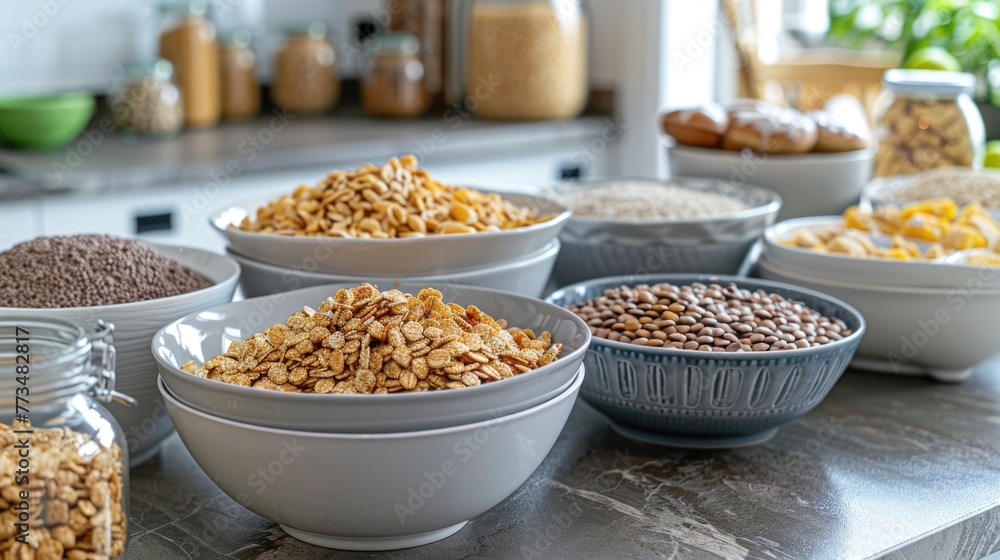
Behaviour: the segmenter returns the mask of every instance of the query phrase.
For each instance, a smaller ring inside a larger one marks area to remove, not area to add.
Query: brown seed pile
[[[127,522],[123,509],[122,483],[123,463],[121,449],[115,444],[110,449],[95,444],[89,437],[66,428],[50,429],[35,428],[30,436],[30,472],[25,485],[17,484],[18,450],[15,446],[24,435],[14,433],[13,429],[29,429],[30,425],[18,424],[12,427],[0,423],[0,550],[2,559],[73,560],[119,558],[124,552]],[[28,520],[29,531],[26,544],[17,541],[20,511],[13,508],[22,505],[22,492],[27,492]]]
[[[461,388],[499,380],[536,369],[557,360],[562,344],[552,342],[550,332],[544,332],[538,337],[530,330],[507,328],[475,307],[444,303],[440,292],[430,288],[420,291],[416,297],[394,290],[380,292],[368,283],[358,287],[338,290],[335,296],[322,302],[317,311],[308,308],[292,315],[284,325],[276,325],[244,341],[231,344],[224,355],[216,356],[199,367],[192,361],[181,366],[185,372],[229,383],[266,389],[295,392],[369,394]]]
[[[431,178],[426,170],[418,169],[416,156],[409,155],[393,159],[381,166],[367,164],[352,172],[333,171],[315,187],[302,185],[290,196],[285,196],[258,209],[255,222],[248,215],[237,228],[245,231],[294,236],[313,236],[359,238],[399,238],[432,235],[496,231],[521,227],[549,220],[553,215],[538,216],[535,210],[519,207],[502,199],[500,195],[444,185]]]
[[[606,290],[603,296],[573,305],[568,308],[587,322],[594,336],[611,340],[647,346],[718,352],[778,351],[822,345],[848,336],[852,332],[842,320],[823,316],[804,305],[775,294],[738,288],[735,284],[726,285],[694,283],[688,287],[665,284],[626,286]]]
[[[210,286],[210,281],[140,242],[107,235],[75,235],[63,237],[41,237],[16,245],[0,255],[0,307],[39,308],[89,307],[151,300],[190,292]]]

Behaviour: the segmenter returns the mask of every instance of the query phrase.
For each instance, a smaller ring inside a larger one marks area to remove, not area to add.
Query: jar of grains
[[[160,56],[170,61],[173,65],[184,103],[185,122],[188,126],[199,127],[211,126],[217,123],[221,114],[221,91],[218,53],[215,28],[207,16],[207,0],[190,0],[163,4],[162,32],[159,39]]]
[[[985,127],[982,117],[970,96],[976,86],[976,76],[967,73],[921,70],[893,69],[885,72],[883,79],[883,90],[876,105],[875,116],[876,150],[874,176],[907,175],[934,168],[951,167],[977,167],[981,165],[985,139]]]
[[[0,530],[5,558],[122,558],[127,538],[128,472],[127,446],[124,431],[100,402],[118,401],[134,405],[134,401],[114,391],[114,348],[110,343],[112,327],[101,322],[86,331],[74,324],[57,320],[17,317],[0,319],[0,471]]]
[[[580,0],[472,0],[467,9],[466,53],[464,76],[466,103],[478,117],[496,119],[559,119],[575,117],[584,109],[588,91],[588,47],[589,23]]]
[[[446,54],[445,50],[447,35],[448,0],[394,0],[388,4],[389,18],[388,27],[389,31],[410,33],[418,38],[420,49],[420,57],[424,70],[423,86],[430,105],[443,101],[445,78]]]
[[[261,101],[260,88],[256,76],[256,57],[250,45],[251,37],[249,30],[239,29],[224,37],[220,42],[219,51],[221,78],[222,114],[225,119],[246,119],[254,117],[259,113]]]
[[[327,24],[322,21],[314,21],[302,26],[296,26],[288,31],[275,59],[273,80],[271,93],[274,104],[291,112],[300,114],[317,113],[331,109],[337,102],[340,91],[340,81],[337,67],[335,50],[327,38]]]
[[[125,139],[161,139],[175,135],[182,128],[184,119],[183,106],[180,91],[172,80],[173,70],[171,63],[162,59],[130,63],[116,69],[112,87],[108,96],[113,122]]]
[[[413,117],[422,115],[428,109],[428,95],[422,84],[424,69],[419,53],[420,43],[414,35],[406,33],[390,33],[381,36],[370,44],[363,75],[362,100],[365,111],[369,114],[377,116],[404,117]]]

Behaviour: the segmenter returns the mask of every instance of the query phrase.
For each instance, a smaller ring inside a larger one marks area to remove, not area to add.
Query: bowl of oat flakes
[[[675,178],[667,181],[626,178],[568,183],[555,189],[552,197],[573,212],[559,236],[562,246],[553,274],[558,283],[564,284],[613,275],[693,272],[731,274],[739,270],[751,247],[774,221],[782,205],[782,198],[770,190],[749,185],[735,186],[717,179]]]
[[[153,336],[163,325],[195,311],[231,301],[240,275],[240,267],[233,259],[206,250],[121,238],[108,235],[75,235],[56,237],[40,237],[14,246],[0,254],[0,315],[58,319],[87,325],[102,320],[113,325],[116,354],[116,389],[135,398],[139,404],[130,408],[113,402],[107,406],[127,433],[130,460],[133,465],[143,462],[156,454],[162,441],[174,431],[156,388],[157,368],[149,347]]]
[[[288,194],[267,201],[254,200],[224,208],[209,221],[226,238],[232,251],[265,264],[326,274],[384,277],[416,277],[464,272],[515,261],[543,250],[556,238],[570,215],[567,209],[553,200],[524,194],[492,193],[444,184],[434,179],[426,170],[418,169],[416,156],[402,156],[380,166],[369,163],[352,171],[333,171],[314,185],[303,185]]]
[[[223,419],[269,428],[340,433],[383,433],[445,428],[514,414],[540,404],[566,391],[579,370],[591,336],[585,323],[569,311],[530,297],[490,289],[456,285],[393,282],[386,285],[331,284],[221,305],[188,315],[164,327],[153,339],[152,348],[165,386],[188,406]]]

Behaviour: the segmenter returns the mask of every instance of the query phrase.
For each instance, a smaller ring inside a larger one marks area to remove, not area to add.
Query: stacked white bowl
[[[242,231],[235,228],[246,216],[253,216],[264,201],[258,200],[232,206],[216,214],[210,222],[228,241],[227,252],[243,266],[241,285],[246,297],[257,297],[325,284],[370,282],[381,287],[400,282],[466,285],[502,289],[534,297],[542,296],[560,249],[558,236],[569,217],[569,211],[557,203],[544,198],[521,194],[504,194],[503,198],[515,205],[536,210],[539,215],[553,214],[554,218],[537,224],[503,231],[440,235],[417,238],[375,239],[320,237],[298,237]]]
[[[204,250],[147,242],[152,248],[211,281],[212,285],[201,290],[169,297],[145,301],[102,306],[67,308],[37,309],[0,308],[0,315],[10,316],[23,315],[39,318],[53,318],[72,322],[88,328],[100,319],[114,326],[113,343],[116,350],[116,390],[139,401],[136,407],[127,407],[117,403],[106,405],[126,431],[131,465],[136,465],[146,461],[157,453],[163,440],[174,431],[156,385],[157,369],[150,351],[150,343],[154,335],[163,325],[195,311],[232,300],[240,273],[240,266],[230,258]]]
[[[997,317],[1000,313],[1000,268],[970,266],[962,263],[960,256],[940,262],[910,261],[853,257],[841,254],[816,252],[783,244],[796,230],[840,228],[843,221],[838,215],[787,220],[765,230],[765,250],[757,265],[761,277],[806,287],[829,294],[852,305],[864,315],[869,325],[852,364],[856,367],[897,374],[930,376],[941,381],[960,381],[968,378],[976,366],[1000,355],[1000,348],[993,333]]]
[[[389,550],[430,543],[455,533],[470,519],[499,504],[526,481],[550,451],[570,413],[584,378],[582,361],[590,340],[589,327],[569,311],[526,296],[475,287],[440,285],[445,301],[477,306],[486,313],[537,333],[548,330],[563,346],[559,359],[538,369],[503,380],[467,388],[425,392],[360,395],[289,393],[227,384],[182,372],[179,367],[189,360],[202,361],[223,352],[229,344],[284,320],[304,306],[313,307],[349,284],[316,287],[218,306],[186,317],[163,328],[153,340],[153,350],[160,369],[160,389],[177,430],[194,459],[222,491],[252,511],[275,522],[293,537],[318,546],[354,550]],[[428,285],[403,283],[397,289],[414,294]]]

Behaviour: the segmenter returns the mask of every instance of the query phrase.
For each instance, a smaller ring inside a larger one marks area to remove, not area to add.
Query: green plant
[[[989,83],[989,96],[994,104],[1000,105],[1000,80],[987,75],[991,67],[996,68],[1000,60],[1000,0],[830,0],[830,27],[827,36],[834,42],[846,46],[861,47],[870,45],[874,42],[886,43],[900,49],[904,59],[915,51],[928,46],[940,46],[956,57],[966,71],[974,73]]]

